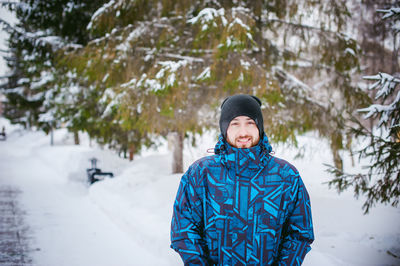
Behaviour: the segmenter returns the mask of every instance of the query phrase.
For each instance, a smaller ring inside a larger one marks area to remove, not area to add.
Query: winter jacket
[[[193,163],[182,177],[175,201],[171,229],[171,247],[179,253],[185,265],[300,265],[309,249],[314,237],[309,196],[298,172],[292,165],[285,161],[270,155],[272,149],[265,134],[255,147],[241,149],[230,146],[221,136],[215,148],[215,155],[205,157]]]

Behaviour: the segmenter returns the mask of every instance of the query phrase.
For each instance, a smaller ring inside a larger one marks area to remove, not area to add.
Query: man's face
[[[228,127],[227,132],[227,140],[230,145],[237,148],[249,148],[254,146],[258,144],[260,138],[259,135],[259,131],[255,121],[250,118],[246,116],[238,116],[231,121]]]

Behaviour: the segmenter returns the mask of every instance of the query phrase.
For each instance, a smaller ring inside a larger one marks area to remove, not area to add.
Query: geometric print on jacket
[[[215,148],[215,155],[205,157],[193,163],[182,177],[174,204],[171,228],[171,247],[179,253],[185,265],[300,265],[314,240],[310,201],[307,191],[297,170],[288,162],[270,155],[272,149],[265,134],[257,146],[249,148],[235,148],[229,145],[221,136]]]

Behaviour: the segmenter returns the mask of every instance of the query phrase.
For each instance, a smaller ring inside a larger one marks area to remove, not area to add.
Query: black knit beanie
[[[231,96],[225,99],[221,106],[221,114],[219,123],[220,127],[221,133],[226,140],[227,138],[227,130],[230,123],[235,117],[242,116],[247,116],[254,120],[259,130],[260,138],[262,138],[264,131],[263,119],[261,109],[261,100],[255,96],[242,94]]]

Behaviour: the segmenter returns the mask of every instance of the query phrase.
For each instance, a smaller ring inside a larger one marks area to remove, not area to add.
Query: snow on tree
[[[343,145],[343,119],[357,106],[355,99],[360,92],[351,82],[351,73],[358,70],[358,45],[346,32],[345,25],[350,15],[346,7],[346,1],[331,1],[324,3],[305,1],[189,1],[143,1],[113,0],[106,3],[94,13],[88,26],[92,40],[82,48],[66,49],[62,63],[77,78],[73,81],[98,95],[97,102],[101,99],[102,119],[108,119],[130,130],[136,130],[142,135],[155,134],[160,136],[175,131],[180,143],[187,132],[200,132],[205,128],[217,126],[217,114],[220,102],[225,97],[234,93],[248,93],[258,95],[264,102],[263,109],[269,136],[276,141],[295,140],[295,134],[317,129],[321,136],[330,137],[335,155]],[[69,81],[61,86],[69,87]],[[94,98],[86,98],[90,103]]]
[[[4,86],[4,92],[8,99],[4,115],[14,123],[20,123],[28,127],[38,127],[49,133],[51,128],[59,126],[54,99],[58,93],[56,85],[60,74],[57,64],[57,53],[61,48],[81,46],[87,42],[86,27],[93,11],[102,5],[102,1],[61,0],[49,1],[41,0],[31,1],[24,0],[17,2],[3,1],[2,5],[15,12],[18,22],[15,27],[7,26],[6,30],[10,35],[8,42],[10,56],[5,58],[11,71],[7,82]]]
[[[357,137],[362,137],[370,140],[368,144],[358,151],[359,158],[369,159],[369,163],[364,167],[369,170],[365,173],[353,174],[346,173],[335,167],[331,167],[327,170],[337,176],[327,184],[334,187],[340,192],[353,187],[355,196],[366,195],[366,200],[364,203],[363,208],[366,214],[378,202],[387,204],[388,203],[395,207],[399,206],[400,196],[400,90],[398,72],[393,76],[386,73],[378,73],[380,74],[363,77],[368,80],[376,81],[368,88],[376,93],[372,104],[368,107],[359,109],[358,112],[363,113],[365,119],[371,121],[374,125],[371,129],[365,126],[365,124],[355,118],[352,119],[358,126],[351,129],[352,133]],[[384,13],[383,19],[391,18],[396,22],[392,24],[393,35],[396,37],[400,20],[400,8],[395,7],[388,9],[379,9],[378,12]]]

